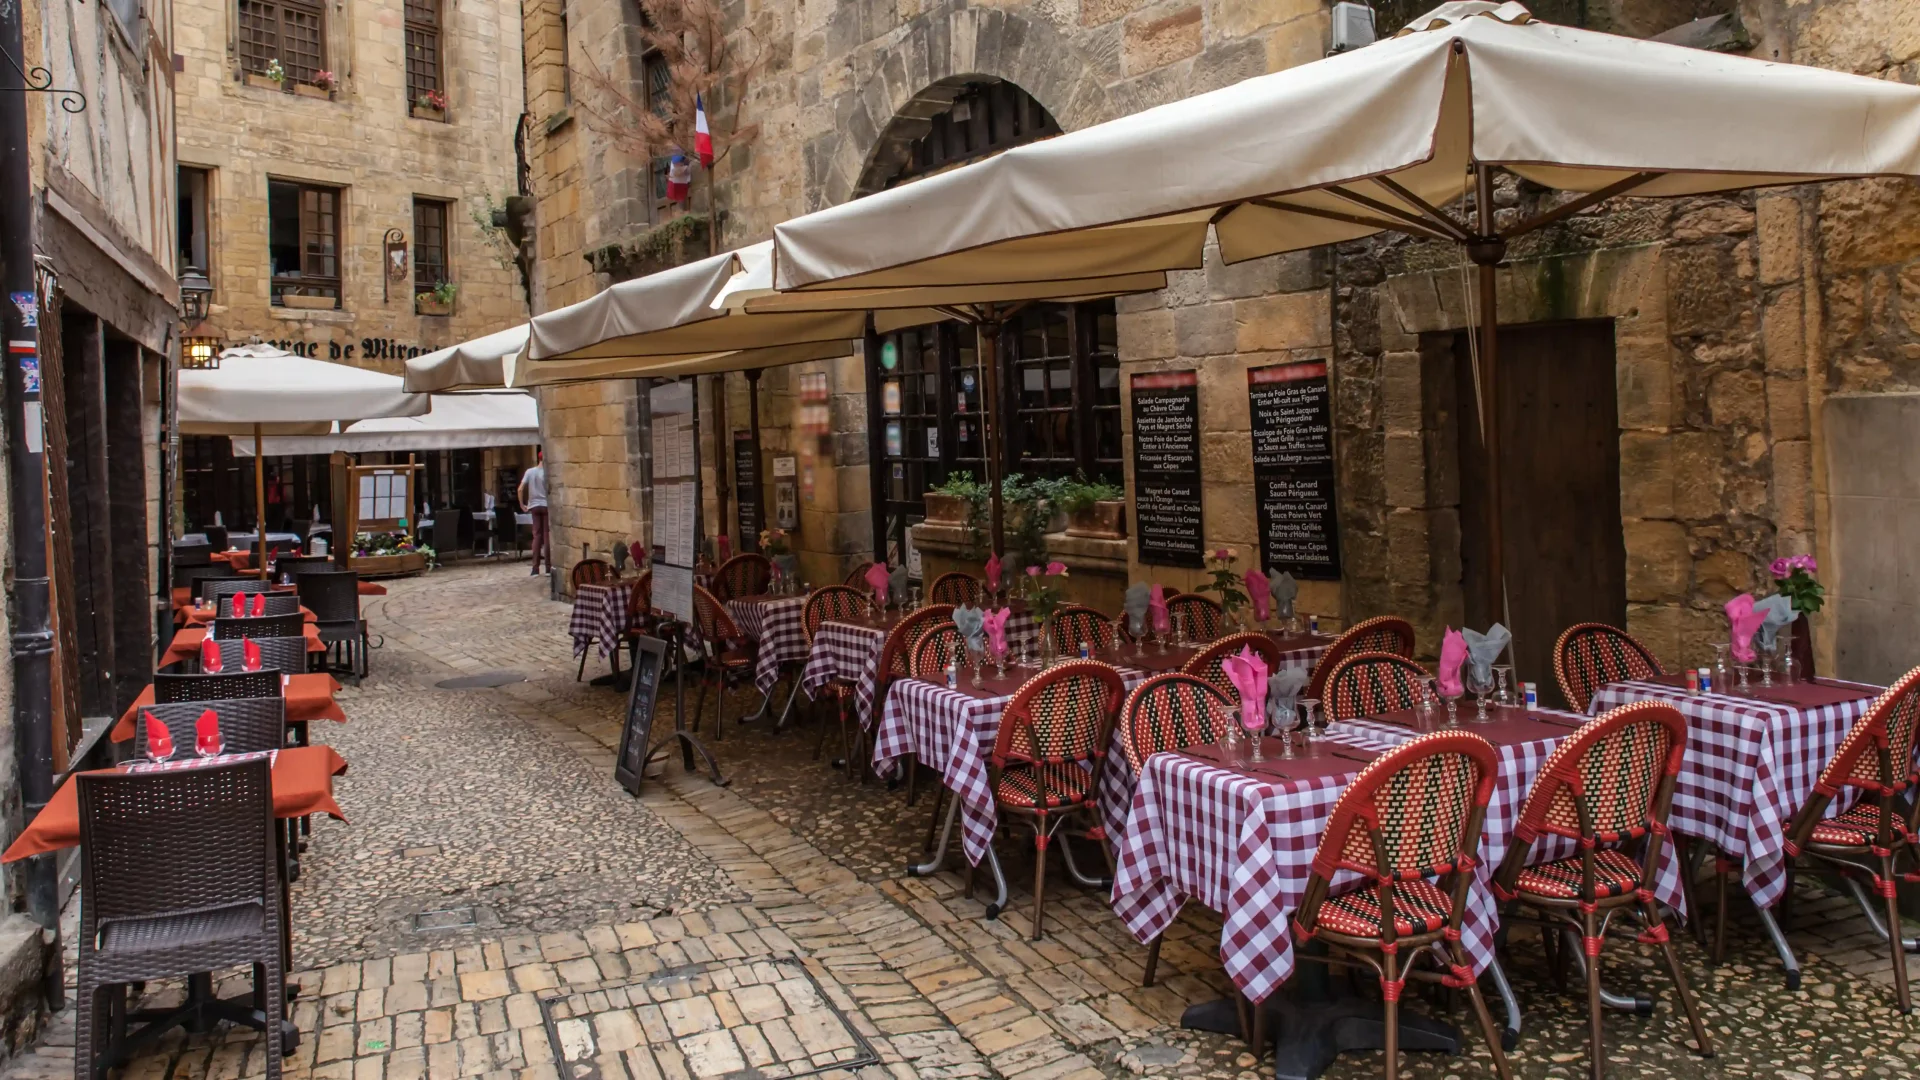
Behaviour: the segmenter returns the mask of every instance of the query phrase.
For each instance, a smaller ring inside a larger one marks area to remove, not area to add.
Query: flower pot
[[[276,92],[284,92],[285,88],[282,82],[271,79],[264,75],[253,73],[249,73],[244,77],[248,86]]]
[[[1043,517],[1044,523],[1041,529],[1041,533],[1058,533],[1068,529],[1068,515],[1064,510],[1054,507],[1049,503],[1043,502],[1038,505],[1037,510]],[[1028,510],[1024,507],[1008,506],[1006,511],[1005,529],[1009,534],[1023,530]]]
[[[294,293],[283,293],[280,298],[282,307],[313,310],[331,310],[338,307],[338,298],[322,296],[311,296]]]
[[[968,521],[970,505],[968,500],[964,497],[933,491],[926,491],[923,496],[926,511],[925,522],[931,524],[953,526],[964,526]]]
[[[433,108],[428,106],[415,104],[409,107],[411,117],[440,122],[447,122],[446,110]]]
[[[450,302],[442,302],[431,294],[421,294],[416,296],[416,314],[424,316],[448,316],[452,314],[453,306]]]
[[[426,568],[426,556],[418,552],[400,554],[359,556],[350,558],[349,567],[365,576],[410,574],[424,572]]]
[[[1811,626],[1809,622],[1811,615],[1802,612],[1801,617],[1781,631],[1790,634],[1789,653],[1793,661],[1796,678],[1809,681],[1816,676]]]
[[[1126,535],[1126,504],[1124,500],[1100,500],[1081,510],[1069,513],[1065,532],[1070,536],[1101,539],[1124,539]]]
[[[296,95],[324,100],[331,100],[334,92],[329,88],[306,84],[293,84],[293,91]]]

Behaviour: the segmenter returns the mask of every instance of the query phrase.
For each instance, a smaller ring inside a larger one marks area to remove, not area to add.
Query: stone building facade
[[[1911,639],[1920,613],[1896,555],[1920,529],[1919,492],[1896,464],[1915,455],[1916,255],[1920,255],[1920,193],[1910,181],[1872,181],[1768,190],[1689,200],[1622,200],[1516,243],[1498,277],[1503,350],[1522,362],[1563,360],[1600,377],[1585,420],[1604,436],[1581,447],[1602,497],[1579,519],[1523,518],[1509,553],[1532,526],[1567,531],[1606,556],[1600,573],[1539,563],[1526,572],[1583,581],[1607,619],[1623,622],[1669,664],[1698,663],[1725,622],[1719,606],[1738,591],[1771,589],[1767,565],[1780,554],[1816,553],[1833,600],[1813,625],[1822,670],[1889,679],[1911,660],[1886,643]],[[1342,579],[1303,585],[1302,608],[1342,621],[1393,611],[1414,619],[1430,652],[1442,626],[1491,622],[1471,586],[1485,531],[1475,508],[1471,382],[1462,382],[1470,307],[1460,251],[1391,237],[1225,267],[1210,250],[1205,269],[1173,275],[1165,291],[1116,301],[1120,374],[1189,368],[1199,372],[1206,545],[1257,550],[1245,370],[1298,358],[1332,361]],[[876,190],[968,83],[1016,84],[1067,131],[1323,55],[1330,6],[1320,0],[1065,4],[779,4],[730,10],[740,37],[754,43],[758,65],[715,115],[758,132],[716,170],[722,247],[764,239],[779,220]],[[1538,6],[1542,16],[1625,33],[1914,82],[1920,46],[1904,6],[1884,0],[1676,2]],[[817,447],[837,476],[800,508],[803,564],[815,582],[872,553],[866,366],[859,358],[767,372],[759,383],[763,456]],[[633,388],[612,384],[547,393],[562,501],[555,520],[593,548],[645,526],[632,464]],[[535,191],[541,197],[543,309],[633,268],[594,252],[646,243],[648,222],[594,217],[634,176],[630,162],[603,169],[595,132],[576,125]],[[573,3],[569,44],[545,55],[598,48],[600,69],[637,62],[613,4]],[[830,432],[819,442],[797,428],[797,386],[828,386]],[[1507,183],[1495,195],[1505,218],[1542,205],[1550,194]],[[1196,572],[1142,566],[1129,543],[1124,575],[1192,585]],[[735,428],[745,414],[745,379],[730,376],[725,402]],[[1386,30],[1430,5],[1378,4]],[[1542,652],[1555,631],[1533,625],[1531,652]]]

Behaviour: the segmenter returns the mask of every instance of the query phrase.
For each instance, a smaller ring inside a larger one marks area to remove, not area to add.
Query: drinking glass
[[[1007,653],[1008,649],[1004,642],[993,650],[993,656],[997,678],[1004,679],[1006,674]]]
[[[203,739],[196,736],[196,755],[202,758],[217,756],[224,750],[224,739],[221,734],[217,733],[211,737]]]
[[[1512,691],[1514,667],[1510,664],[1493,665],[1497,683],[1495,702],[1503,706],[1514,706],[1520,703],[1516,701]]]
[[[1438,699],[1436,679],[1431,676],[1426,676],[1419,681],[1418,686],[1420,712],[1426,716],[1430,716],[1434,713]]]
[[[977,690],[983,687],[982,671],[983,661],[983,655],[981,651],[969,646],[967,652],[970,675],[970,686]]]
[[[1475,695],[1477,706],[1475,722],[1486,723],[1489,719],[1487,710],[1488,698],[1495,687],[1495,681],[1490,668],[1470,663],[1463,667],[1463,679],[1465,688]]]
[[[921,588],[918,586],[912,586],[909,591],[909,610],[918,610],[921,606]]]
[[[1459,728],[1458,704],[1463,694],[1458,692],[1450,694],[1440,687],[1436,680],[1436,688],[1446,708],[1447,718],[1442,727],[1449,728]]]
[[[1738,677],[1738,689],[1745,691],[1750,690],[1751,686],[1750,681],[1751,666],[1747,663],[1740,663],[1736,665]]]
[[[1248,736],[1250,747],[1250,761],[1257,763],[1264,760],[1261,745],[1261,738],[1265,729],[1265,717],[1263,711],[1257,708],[1243,708],[1236,713],[1236,719]],[[1283,756],[1291,757],[1291,743],[1283,743]]]
[[[1315,735],[1325,733],[1320,712],[1321,700],[1306,698],[1299,701],[1302,714],[1300,729],[1303,745],[1309,744]]]
[[[1773,684],[1773,662],[1778,650],[1778,638],[1773,649],[1756,648],[1756,656],[1761,675],[1761,686],[1770,688]]]
[[[1239,719],[1233,710],[1223,710],[1226,714],[1218,723],[1220,734],[1216,744],[1220,747],[1223,760],[1234,765],[1246,765],[1246,754],[1245,737],[1239,723]]]
[[[1713,682],[1716,689],[1725,690],[1729,685],[1730,667],[1729,669],[1730,644],[1723,642],[1713,644],[1714,655],[1712,672]]]
[[[1163,630],[1156,628],[1155,635],[1158,647],[1158,652],[1163,655],[1169,651],[1169,644],[1170,630]]]

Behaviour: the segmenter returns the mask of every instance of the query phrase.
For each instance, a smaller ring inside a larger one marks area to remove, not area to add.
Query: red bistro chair
[[[1565,738],[1542,766],[1520,814],[1507,853],[1494,879],[1495,894],[1505,903],[1537,912],[1544,936],[1570,930],[1579,935],[1585,960],[1589,1022],[1589,1075],[1599,1080],[1604,1062],[1599,960],[1608,918],[1614,911],[1631,910],[1643,924],[1638,941],[1660,946],[1701,1054],[1711,1056],[1712,1048],[1651,889],[1665,854],[1668,812],[1686,748],[1687,722],[1675,708],[1661,702],[1639,701],[1613,709]],[[1576,841],[1580,854],[1529,865],[1533,842],[1544,835]]]
[[[1570,708],[1583,712],[1597,690],[1608,683],[1662,675],[1662,667],[1646,647],[1626,632],[1603,623],[1581,623],[1568,628],[1556,641],[1552,656],[1556,680]]]
[[[809,654],[821,624],[827,621],[845,621],[860,618],[868,611],[867,597],[856,588],[845,585],[828,585],[815,590],[809,595],[803,607],[802,620],[803,631],[809,646]],[[815,700],[830,699],[834,702],[844,755],[851,761],[854,746],[848,730],[849,714],[848,704],[854,698],[854,685],[848,680],[836,678],[828,681],[818,691]],[[822,725],[821,736],[814,749],[813,758],[818,760],[830,729]]]
[[[1126,692],[1118,669],[1097,660],[1067,660],[1032,677],[1017,690],[1004,710],[989,766],[989,781],[1002,819],[1021,818],[1034,827],[1036,860],[1031,938],[1040,939],[1045,898],[1046,854],[1050,841],[1067,821],[1082,814],[1092,819],[1085,835],[1105,841],[1099,818],[1097,791],[1114,724]],[[1072,856],[1063,843],[1063,854],[1071,867]]]
[[[1237,702],[1237,691],[1224,673],[1223,662],[1228,656],[1237,656],[1244,648],[1250,648],[1263,659],[1270,673],[1278,669],[1282,654],[1280,647],[1269,635],[1262,633],[1247,632],[1230,634],[1215,641],[1189,659],[1181,669],[1184,673],[1198,677],[1208,682]]]
[[[941,575],[932,582],[927,595],[931,603],[941,604],[981,606],[986,596],[984,584],[980,580],[960,571],[953,571]]]
[[[1085,605],[1067,604],[1056,609],[1043,631],[1047,634],[1057,656],[1064,658],[1077,658],[1080,644],[1084,642],[1091,643],[1094,652],[1110,651],[1116,643],[1116,634],[1113,621],[1097,609]]]
[[[1419,703],[1421,686],[1428,676],[1427,671],[1415,661],[1387,652],[1349,653],[1331,673],[1324,686],[1326,717],[1329,722],[1408,709]]]
[[[752,685],[757,658],[757,645],[740,630],[721,601],[705,588],[696,584],[693,588],[695,622],[706,652],[706,657],[699,696],[696,701],[694,727],[697,731],[709,683],[716,688],[716,715],[714,737],[717,742],[724,736],[724,704],[726,691],[745,685]]]
[[[726,560],[713,574],[714,594],[723,601],[764,594],[770,585],[773,569],[770,559],[758,553],[743,553]]]
[[[911,677],[914,648],[919,638],[928,628],[950,620],[955,607],[945,604],[929,604],[902,617],[887,634],[875,670],[875,685],[871,702],[873,727],[877,728],[877,720],[892,684],[897,679]],[[916,763],[909,766],[907,799],[910,805],[915,799],[918,767]],[[867,728],[856,732],[858,739],[857,748],[864,754],[867,748]],[[850,763],[850,775],[865,776],[864,770],[855,774]]]
[[[1412,659],[1415,653],[1415,635],[1412,625],[1404,619],[1392,616],[1380,616],[1364,620],[1345,631],[1330,645],[1315,666],[1303,697],[1324,700],[1326,684],[1332,672],[1347,655],[1363,652],[1386,652]]]
[[[1228,632],[1228,623],[1224,610],[1217,601],[1200,593],[1186,592],[1167,597],[1166,603],[1170,617],[1178,615],[1183,620],[1186,634],[1189,641],[1210,642]]]
[[[1318,939],[1328,947],[1326,956],[1299,956],[1336,966],[1371,969],[1378,975],[1385,1007],[1385,1061],[1388,1080],[1398,1076],[1398,1006],[1407,979],[1413,978],[1467,991],[1501,1080],[1510,1076],[1497,1030],[1459,938],[1485,812],[1498,771],[1496,750],[1486,739],[1468,732],[1445,730],[1422,735],[1375,759],[1353,779],[1334,806],[1313,861],[1311,875],[1295,919],[1300,940]],[[1360,874],[1365,882],[1353,891],[1330,896],[1330,882],[1341,870]],[[1436,960],[1442,971],[1417,969],[1414,962],[1424,955]],[[1255,1020],[1256,1040],[1264,1039]]]

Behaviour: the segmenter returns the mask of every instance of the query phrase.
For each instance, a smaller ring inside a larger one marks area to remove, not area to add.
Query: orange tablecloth
[[[178,630],[157,667],[164,668],[174,663],[198,658],[207,630],[206,626],[191,626]],[[317,625],[307,623],[303,628],[307,641],[307,652],[326,652],[326,645],[320,640]]]
[[[329,746],[287,748],[278,751],[272,770],[274,810],[278,818],[293,818],[322,812],[346,821],[332,794],[332,778],[347,771],[347,763]],[[75,777],[69,776],[44,808],[0,858],[0,862],[9,862],[79,844],[80,828]]]
[[[323,673],[292,674],[285,684],[284,694],[286,719],[290,721],[306,721],[324,719],[345,723],[347,718],[332,696],[342,687],[330,675]],[[123,742],[132,739],[137,729],[136,717],[139,709],[153,705],[155,696],[153,685],[149,684],[129,707],[110,732],[110,741]]]
[[[175,609],[176,625],[187,627],[200,627],[205,626],[222,613],[212,608],[199,608],[188,606]],[[315,614],[305,607],[300,605],[299,610],[305,624],[315,624],[317,620]]]

